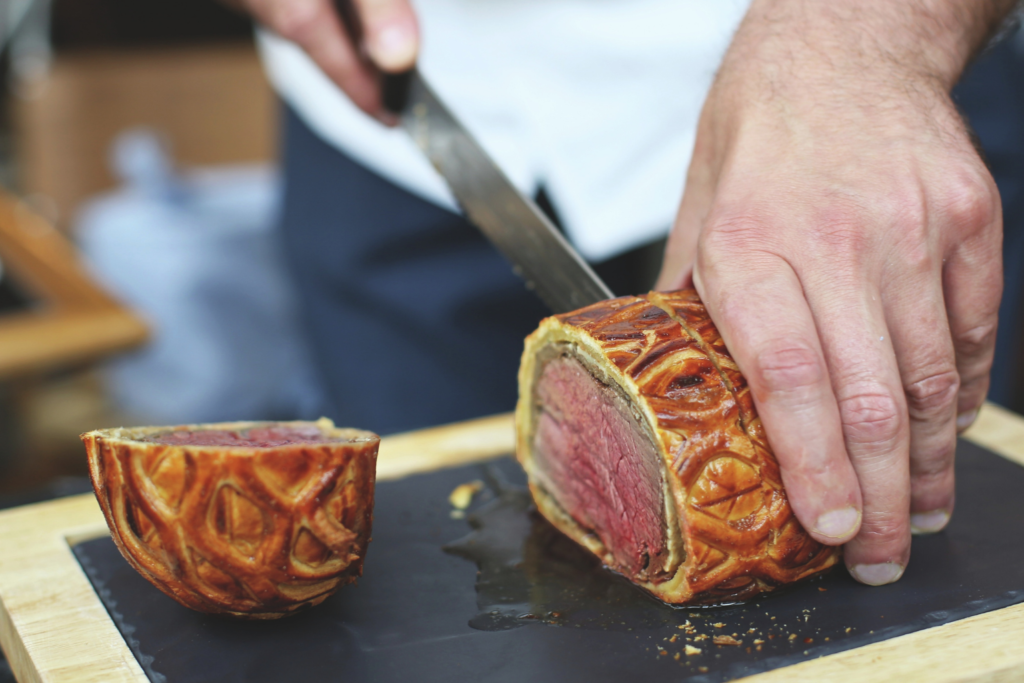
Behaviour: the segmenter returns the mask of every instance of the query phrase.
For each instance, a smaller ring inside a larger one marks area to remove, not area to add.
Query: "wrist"
[[[802,0],[754,0],[722,66],[734,61],[777,65],[778,71],[793,67],[808,78],[847,79],[854,82],[895,80],[915,84],[931,84],[947,92],[953,87],[968,62],[992,35],[1015,4],[1014,0],[977,0],[968,4],[958,0],[832,0],[825,2]]]

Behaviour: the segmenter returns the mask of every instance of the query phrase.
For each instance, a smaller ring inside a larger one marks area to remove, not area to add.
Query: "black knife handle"
[[[358,53],[363,56],[368,65],[379,73],[383,107],[392,114],[401,114],[406,108],[413,69],[398,73],[389,73],[381,71],[366,58],[363,46],[364,32],[361,18],[353,0],[335,0],[335,5],[342,23],[350,40]]]

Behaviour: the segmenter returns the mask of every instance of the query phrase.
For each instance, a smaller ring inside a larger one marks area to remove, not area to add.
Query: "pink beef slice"
[[[562,355],[548,362],[537,381],[535,396],[540,406],[535,436],[535,462],[542,472],[548,492],[573,519],[596,534],[615,559],[618,571],[655,580],[657,571],[664,566],[667,549],[661,469],[658,464],[659,454],[621,392],[596,380],[578,359]]]
[[[339,440],[325,435],[317,427],[308,425],[300,426],[277,424],[268,424],[243,430],[206,429],[202,430],[176,430],[150,436],[143,440],[162,444],[188,446],[233,446],[251,448],[267,448],[291,445],[327,443]]]

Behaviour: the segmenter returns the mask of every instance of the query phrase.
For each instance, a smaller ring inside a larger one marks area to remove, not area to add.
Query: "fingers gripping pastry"
[[[185,606],[201,611],[270,620],[323,601],[337,588],[360,577],[371,530],[378,437],[370,432],[337,428],[327,419],[316,422],[261,423],[245,422],[201,425],[107,429],[83,434],[92,482],[115,543],[130,564],[155,586]]]
[[[837,562],[840,550],[814,542],[795,518],[783,490],[778,466],[763,432],[747,386],[694,290],[608,300],[567,314],[549,317],[527,338],[519,376],[520,396],[516,411],[517,451],[539,511],[556,527],[595,554],[608,566],[667,603],[695,603],[739,601],[825,570]]]

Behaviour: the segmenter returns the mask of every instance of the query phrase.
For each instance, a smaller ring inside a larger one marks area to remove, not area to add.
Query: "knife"
[[[402,74],[382,74],[382,94],[385,108],[399,117],[400,123],[445,180],[466,216],[498,249],[513,265],[513,269],[540,298],[556,313],[568,312],[615,296],[533,202],[522,195],[429,86],[416,67]],[[355,45],[361,45],[361,25],[350,0],[339,0],[337,7]]]

